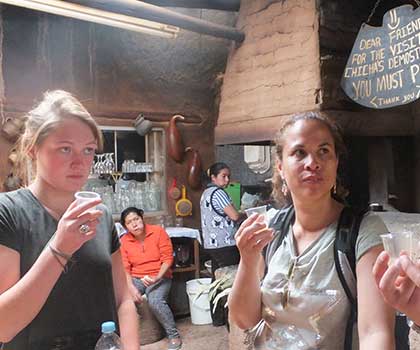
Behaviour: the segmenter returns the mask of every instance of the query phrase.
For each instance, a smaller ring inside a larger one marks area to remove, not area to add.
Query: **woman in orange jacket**
[[[172,312],[167,303],[168,295],[171,287],[172,279],[172,273],[171,268],[173,261],[173,250],[171,241],[168,235],[162,227],[153,225],[145,224],[143,218],[143,210],[133,207],[129,207],[122,212],[121,217],[121,223],[129,232],[121,237],[121,248],[124,266],[126,270],[129,289],[133,297],[136,302],[141,302],[141,295],[146,294],[149,305],[152,311],[165,330],[167,336],[169,340],[168,350],[176,350],[181,348],[182,342],[178,331],[176,327]]]

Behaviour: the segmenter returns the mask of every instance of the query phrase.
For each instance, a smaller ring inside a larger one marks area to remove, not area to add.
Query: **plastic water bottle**
[[[121,341],[119,337],[115,332],[115,324],[113,321],[110,321],[102,323],[101,330],[102,330],[102,334],[97,343],[96,342],[95,350],[122,350],[122,348]]]

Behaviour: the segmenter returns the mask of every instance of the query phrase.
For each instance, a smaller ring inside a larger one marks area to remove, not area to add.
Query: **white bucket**
[[[186,282],[186,291],[188,295],[189,299],[190,310],[191,318],[191,322],[196,325],[211,324],[212,320],[210,310],[210,305],[208,296],[209,290],[209,286],[211,283],[211,278],[201,278],[199,279],[190,280]]]

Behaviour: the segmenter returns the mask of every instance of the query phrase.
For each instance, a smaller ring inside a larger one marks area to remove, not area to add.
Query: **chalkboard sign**
[[[382,27],[373,27],[364,23],[359,32],[343,74],[341,85],[347,95],[356,102],[364,106],[377,109],[381,109],[406,104],[417,100],[420,96],[420,8],[415,9],[410,5],[404,5],[388,11],[384,16]]]

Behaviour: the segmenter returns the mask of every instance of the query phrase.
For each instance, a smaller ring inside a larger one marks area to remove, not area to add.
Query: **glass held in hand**
[[[420,258],[420,233],[418,230],[414,229],[412,238],[413,240],[412,252],[411,257],[414,262],[418,262]]]
[[[245,209],[245,214],[246,212],[247,217],[249,217],[253,214],[256,213],[263,216],[264,218],[264,222],[268,227],[268,225],[267,206],[266,205],[262,206]]]
[[[75,193],[75,198],[77,202],[77,204],[83,204],[87,202],[91,202],[97,200],[101,198],[99,194],[95,192],[87,191],[80,191]],[[86,212],[92,211],[96,209],[96,206],[87,210]]]
[[[400,255],[403,251],[407,253],[411,260],[413,257],[415,241],[414,243],[414,237],[412,232],[400,232],[398,233],[394,233],[382,234],[381,237],[383,242],[384,248],[390,257],[389,265],[391,265]]]

